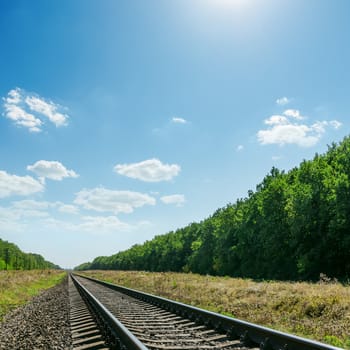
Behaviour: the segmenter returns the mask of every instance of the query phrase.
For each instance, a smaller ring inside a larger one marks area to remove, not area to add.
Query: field
[[[57,270],[31,270],[29,271],[0,271],[0,322],[5,314],[14,308],[25,303],[41,291],[49,288],[59,283],[67,273]]]
[[[350,286],[329,280],[325,275],[318,283],[294,282],[279,282],[275,281],[257,282],[247,279],[238,279],[223,277],[202,276],[194,274],[109,271],[91,271],[82,273],[96,278],[172,299],[251,322],[316,340],[340,347],[350,349]]]

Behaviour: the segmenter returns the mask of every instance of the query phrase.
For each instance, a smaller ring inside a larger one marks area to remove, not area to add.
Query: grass
[[[326,343],[350,350],[350,286],[324,279],[318,283],[294,282],[279,282],[275,281],[259,282],[248,279],[241,279],[224,277],[202,276],[194,274],[137,272],[131,271],[91,271],[83,273],[92,277],[172,299],[251,322]]]
[[[32,270],[28,271],[0,271],[0,322],[7,312],[27,302],[41,291],[52,287],[61,282],[67,273],[57,270]]]

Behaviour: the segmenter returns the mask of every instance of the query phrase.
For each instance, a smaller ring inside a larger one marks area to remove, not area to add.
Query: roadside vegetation
[[[350,349],[350,286],[342,284],[322,274],[318,283],[268,281],[258,282],[248,279],[206,276],[195,274],[173,273],[155,273],[140,271],[86,271],[80,273],[96,278],[117,284],[151,293],[244,320],[340,347]]]
[[[54,286],[62,281],[66,274],[66,273],[61,270],[32,270],[30,271],[0,271],[0,322],[9,311],[19,306],[24,304],[34,296],[38,294],[43,290],[45,290]]]

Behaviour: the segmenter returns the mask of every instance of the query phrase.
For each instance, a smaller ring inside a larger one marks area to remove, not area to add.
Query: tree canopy
[[[43,269],[57,269],[60,267],[45,260],[41,255],[32,253],[25,253],[20,250],[15,244],[0,239],[0,270],[20,270]]]
[[[97,257],[92,262],[80,265],[75,269],[108,269],[193,272],[203,274],[224,275],[265,279],[317,280],[321,273],[333,278],[343,279],[350,278],[350,136],[338,144],[333,143],[323,155],[316,154],[312,160],[304,160],[299,166],[287,172],[281,171],[274,167],[256,187],[256,191],[249,191],[248,196],[217,210],[213,215],[199,223],[192,223],[185,227],[163,235],[156,236],[151,240],[108,257]]]

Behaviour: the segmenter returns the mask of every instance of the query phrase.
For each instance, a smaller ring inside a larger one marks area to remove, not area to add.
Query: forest
[[[0,239],[0,270],[21,270],[44,269],[59,269],[59,266],[45,260],[41,255],[32,253],[25,253],[20,250],[15,244]]]
[[[328,151],[321,155],[316,154],[312,160],[305,160],[297,167],[285,172],[274,167],[256,187],[255,191],[249,191],[246,197],[219,209],[209,217],[198,223],[192,223],[173,232],[156,236],[150,240],[108,257],[103,256],[95,258],[92,262],[79,265],[76,270],[93,269],[139,270],[158,271],[178,271],[204,274],[261,279],[300,280],[319,280],[320,274],[346,281],[350,276],[350,137],[346,137],[342,142],[328,146]]]

